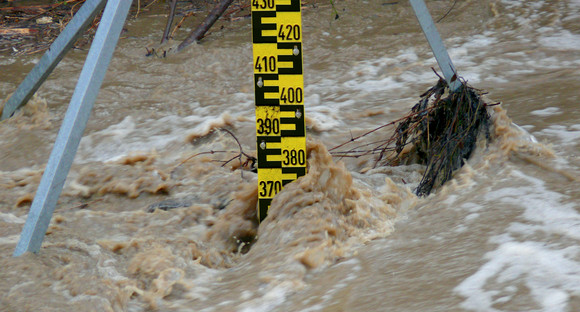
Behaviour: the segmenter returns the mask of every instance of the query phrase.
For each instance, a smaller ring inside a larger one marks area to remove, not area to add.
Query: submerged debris
[[[432,190],[452,178],[454,171],[462,167],[466,159],[470,157],[475,148],[478,137],[482,134],[489,138],[490,117],[487,111],[487,105],[482,98],[483,92],[469,86],[464,82],[457,92],[450,92],[445,81],[440,77],[439,81],[425,93],[421,95],[421,99],[406,116],[378,127],[356,137],[351,136],[350,140],[331,149],[332,155],[336,157],[351,157],[355,158],[372,155],[378,155],[374,161],[374,167],[419,163],[427,167],[415,193],[420,196],[429,195]],[[342,149],[354,142],[360,142],[363,138],[373,135],[379,135],[378,130],[393,129],[393,133],[386,139],[374,140],[370,143],[363,143],[345,150]]]
[[[159,202],[149,205],[146,211],[150,213],[152,213],[156,210],[161,210],[166,211],[177,208],[190,207],[193,203],[193,201],[186,199],[180,200],[170,199],[166,199],[168,200],[163,200]]]
[[[0,53],[6,53],[16,56],[23,55],[27,55],[44,52],[64,29],[70,21],[75,13],[81,8],[85,0],[68,0],[64,1],[42,1],[37,4],[31,4],[15,3],[10,1],[0,4]],[[97,26],[100,20],[100,14],[97,14],[85,31],[83,36],[74,44],[74,48],[82,48],[91,41],[96,31]]]
[[[437,84],[421,95],[421,100],[412,108],[411,113],[408,117],[399,122],[394,134],[396,138],[396,159],[400,161],[411,159],[427,166],[426,170],[416,190],[418,196],[428,195],[433,188],[441,185],[452,178],[453,172],[463,166],[465,160],[469,158],[475,148],[478,136],[482,133],[489,139],[490,117],[486,108],[487,104],[482,100],[482,91],[472,88],[464,83],[457,92],[452,92],[443,97],[448,90],[446,80],[440,79]]]

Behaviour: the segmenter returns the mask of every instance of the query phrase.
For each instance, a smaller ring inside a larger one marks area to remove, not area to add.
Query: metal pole
[[[461,85],[461,84],[456,75],[456,71],[445,47],[429,12],[423,0],[410,0],[411,5],[424,33],[434,54],[440,68],[448,84],[451,91],[456,91]]]
[[[106,0],[88,0],[83,5],[69,22],[63,31],[54,41],[38,63],[30,72],[14,93],[6,103],[3,110],[0,120],[4,120],[10,118],[16,110],[27,103],[27,102],[43,83],[64,56],[70,49],[99,11],[104,7]]]
[[[38,252],[52,216],[56,204],[69,171],[90,114],[93,105],[103,80],[132,1],[128,0],[109,0],[104,11],[100,24],[90,49],[59,133],[31,207],[30,211],[13,256],[18,256],[28,251],[33,252]]]

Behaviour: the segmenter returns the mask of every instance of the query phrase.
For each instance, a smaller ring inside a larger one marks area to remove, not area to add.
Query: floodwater
[[[273,201],[269,216],[259,227],[255,221],[256,174],[241,169],[237,158],[223,167],[221,162],[235,157],[240,148],[225,128],[235,135],[248,155],[255,151],[251,31],[249,18],[218,23],[203,43],[166,58],[145,57],[145,47],[156,47],[165,23],[164,14],[142,13],[138,19],[130,19],[111,63],[40,253],[11,257],[87,52],[71,51],[21,113],[0,126],[0,311],[580,311],[580,0],[502,0],[458,1],[451,13],[437,24],[460,75],[476,88],[487,90],[490,100],[503,103],[489,108],[494,120],[490,141],[481,143],[472,157],[453,179],[426,198],[412,195],[425,167],[418,165],[372,168],[373,158],[333,158],[327,150],[363,133],[404,116],[427,88],[438,80],[431,69],[436,64],[407,1],[334,1],[340,17],[337,21],[327,1],[303,9],[306,118],[309,141],[309,174],[286,187]],[[41,56],[0,57],[0,98],[5,100]],[[426,1],[435,20],[444,15],[454,1]],[[388,126],[375,137],[389,138],[394,128]]]

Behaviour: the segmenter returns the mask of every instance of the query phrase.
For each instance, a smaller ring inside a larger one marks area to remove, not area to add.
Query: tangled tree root
[[[399,119],[371,130],[331,149],[332,156],[341,157],[359,157],[371,155],[378,155],[375,160],[374,167],[416,163],[422,164],[427,167],[421,180],[416,190],[416,194],[420,196],[429,195],[434,188],[440,186],[453,177],[453,172],[462,167],[466,159],[470,157],[476,146],[477,138],[482,135],[489,139],[490,118],[486,107],[491,106],[482,99],[483,92],[469,86],[464,82],[457,92],[449,92],[446,82],[440,77],[439,81],[425,93],[421,95],[420,101],[412,108],[410,113]],[[356,146],[346,150],[341,149],[352,143],[372,134],[377,135],[378,130],[396,127],[391,136],[387,139]]]
[[[388,162],[395,160],[402,161],[412,157],[418,162],[428,166],[416,190],[417,195],[422,196],[430,194],[433,188],[441,185],[452,178],[454,171],[462,167],[466,159],[470,157],[475,148],[478,135],[483,134],[489,139],[490,117],[486,108],[487,104],[482,99],[483,92],[473,88],[464,83],[457,92],[452,92],[443,97],[448,89],[446,82],[441,78],[437,84],[421,95],[421,99],[412,109],[408,117],[399,122],[393,135],[396,139],[395,148],[396,153],[395,158],[390,158]],[[380,162],[384,153],[381,153],[377,161]]]

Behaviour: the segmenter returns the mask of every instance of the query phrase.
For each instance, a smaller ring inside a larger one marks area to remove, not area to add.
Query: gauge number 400
[[[295,88],[291,88],[293,87],[287,88],[283,87],[280,93],[280,100],[284,103],[302,103],[303,101],[303,92],[302,88],[299,87]]]

